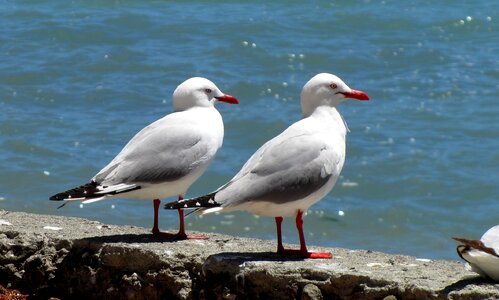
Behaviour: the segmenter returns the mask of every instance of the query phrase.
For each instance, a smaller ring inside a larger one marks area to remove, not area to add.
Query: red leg
[[[180,208],[179,210],[178,208],[179,220],[179,231],[177,234],[178,238],[181,239],[207,239],[210,237],[203,235],[187,235],[185,232],[184,217],[184,213],[182,208]],[[181,196],[179,196],[179,200],[181,200],[184,198]]]
[[[179,232],[176,234],[183,239],[187,239],[187,236],[185,232],[184,219],[184,213],[182,208],[178,209],[179,219]],[[179,200],[181,200],[181,197],[179,197]]]
[[[152,231],[153,235],[158,235],[160,232],[158,224],[158,213],[160,202],[161,202],[160,199],[155,199],[153,200],[154,214],[154,221]]]
[[[303,253],[308,253],[304,236],[303,229],[303,217],[302,219],[303,214],[302,211],[299,210],[296,217],[296,225],[298,232],[300,243],[300,251]]]
[[[331,259],[332,257],[331,253],[327,252],[309,252],[307,249],[304,236],[303,229],[303,221],[302,217],[303,213],[301,210],[299,210],[296,217],[296,224],[299,236],[300,242],[300,252],[303,257],[310,258],[316,258]]]
[[[160,231],[159,229],[158,220],[158,215],[159,207],[161,202],[160,199],[155,199],[153,200],[154,212],[154,221],[152,231],[153,235],[169,238],[182,238],[178,236],[176,235],[178,234],[174,234]]]
[[[185,230],[183,209],[178,209],[179,219],[179,232],[175,234],[171,233],[163,232],[159,230],[158,219],[158,214],[159,206],[161,201],[158,199],[153,199],[154,211],[154,222],[152,231],[153,235],[169,238],[181,240],[188,239],[208,239],[208,236],[198,235],[186,235]],[[181,196],[179,196],[179,200],[182,200],[184,198]]]
[[[285,251],[285,250],[282,244],[282,239],[281,226],[283,219],[283,217],[279,216],[280,217],[275,217],[277,232],[277,243],[278,241],[277,253],[284,253]]]
[[[303,231],[303,218],[302,220],[303,212],[299,210],[296,217],[296,224],[299,236],[300,242],[300,250],[289,249],[285,249],[282,245],[281,232],[281,227],[282,217],[278,217],[276,217],[276,223],[278,235],[278,253],[284,254],[288,254],[299,255],[305,258],[318,259],[331,259],[332,257],[331,253],[327,252],[309,252],[307,249]],[[278,218],[280,218],[279,222]]]

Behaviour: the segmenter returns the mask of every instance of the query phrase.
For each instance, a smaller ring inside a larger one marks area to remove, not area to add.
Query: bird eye
[[[329,86],[333,89],[336,89],[337,88],[337,84],[333,83],[332,82]]]
[[[212,93],[212,90],[208,88],[204,90],[206,91],[204,92],[208,93]]]

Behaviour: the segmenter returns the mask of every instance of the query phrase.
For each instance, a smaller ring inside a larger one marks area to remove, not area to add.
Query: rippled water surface
[[[128,224],[149,227],[152,222],[152,201],[114,200],[80,206],[76,204],[57,210],[58,204],[47,200],[50,195],[85,182],[110,161],[138,130],[171,111],[171,94],[176,86],[188,77],[203,76],[212,80],[224,91],[239,97],[240,106],[217,105],[225,120],[225,142],[216,159],[204,176],[190,188],[187,197],[211,191],[230,178],[260,145],[300,118],[299,93],[304,83],[318,72],[330,72],[339,75],[353,88],[366,91],[371,97],[371,102],[344,102],[341,110],[350,127],[347,145],[347,158],[340,181],[328,196],[312,207],[305,219],[308,244],[378,250],[430,258],[456,259],[452,236],[479,237],[488,228],[499,223],[499,83],[499,15],[495,1],[391,1],[273,2],[195,2],[173,3],[140,1],[0,1],[0,209],[84,217],[115,224]],[[192,215],[187,219],[189,229],[218,232],[269,239],[275,238],[274,219],[255,216],[242,212],[199,217]],[[163,228],[177,228],[177,212],[161,211],[160,221]],[[285,242],[297,242],[293,220],[285,220]]]

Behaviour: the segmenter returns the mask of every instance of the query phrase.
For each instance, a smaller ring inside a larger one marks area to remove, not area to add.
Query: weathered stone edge
[[[0,284],[17,288],[37,298],[59,297],[63,298],[193,299],[250,299],[261,298],[284,299],[331,299],[382,299],[388,296],[402,299],[499,299],[499,284],[488,282],[468,272],[457,262],[419,260],[413,257],[393,255],[370,251],[333,248],[320,250],[331,251],[335,257],[331,260],[302,260],[295,257],[282,258],[273,253],[275,246],[273,242],[214,234],[207,234],[211,239],[204,241],[166,241],[152,237],[147,229],[125,226],[111,226],[84,219],[0,211]]]

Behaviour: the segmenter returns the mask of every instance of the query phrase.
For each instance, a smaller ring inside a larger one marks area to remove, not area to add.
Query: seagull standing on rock
[[[224,212],[238,210],[245,210],[258,215],[275,217],[277,232],[278,254],[296,254],[306,258],[333,258],[329,252],[308,252],[303,231],[303,213],[332,190],[338,178],[344,163],[345,155],[347,127],[336,106],[346,99],[369,100],[368,95],[364,92],[351,89],[337,76],[323,72],[310,79],[303,88],[301,95],[301,103],[303,118],[290,126],[283,132],[266,143],[252,155],[239,172],[228,182],[214,192],[197,198],[182,200],[166,204],[165,209],[198,208],[198,212],[202,214],[220,211]],[[300,250],[285,249],[282,244],[281,225],[283,217],[295,216],[300,242]]]
[[[219,101],[235,104],[239,101],[233,96],[222,93],[214,83],[204,78],[194,77],[185,81],[177,87],[173,94],[173,104],[174,112],[156,121],[144,128],[134,136],[115,158],[86,184],[52,196],[49,200],[68,201],[80,201],[87,203],[113,198],[153,199],[154,211],[154,223],[152,231],[154,235],[179,239],[194,238],[205,238],[201,236],[187,236],[185,232],[183,209],[178,210],[180,222],[179,232],[175,234],[160,231],[158,224],[158,211],[161,198],[176,196],[181,200],[188,189],[203,173],[214,158],[223,141],[224,129],[222,117],[214,105]]]
[[[499,225],[496,225],[488,230],[481,238],[480,240],[470,240],[462,238],[452,238],[460,243],[457,247],[457,252],[460,257],[467,262],[467,269],[475,272],[486,278],[490,278],[498,282],[499,282]]]

